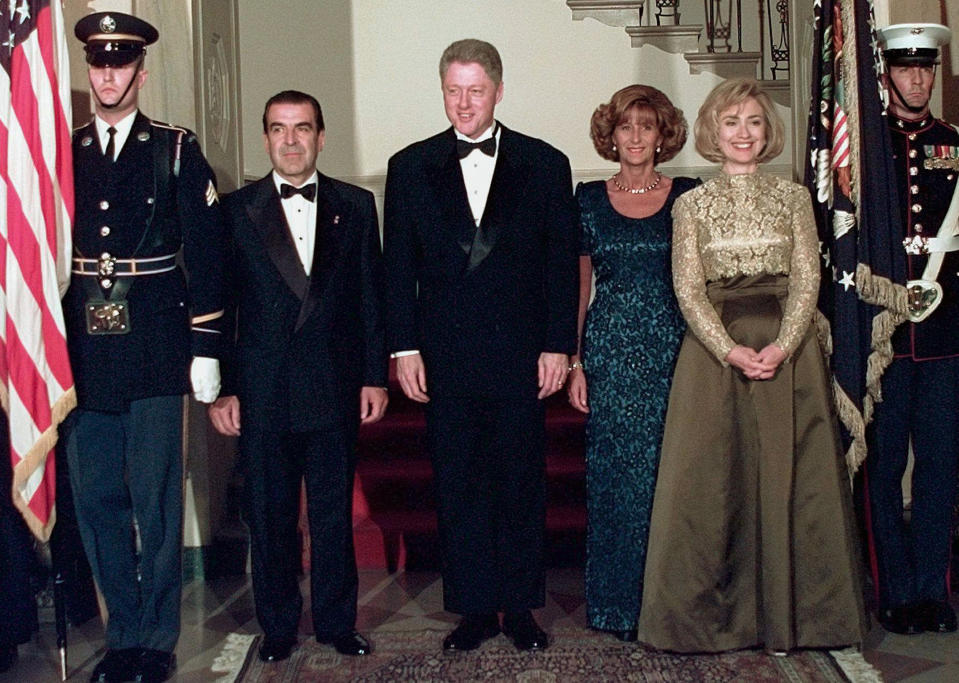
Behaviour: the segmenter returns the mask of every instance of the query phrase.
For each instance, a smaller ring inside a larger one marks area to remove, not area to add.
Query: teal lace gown
[[[586,434],[586,464],[588,517],[586,579],[587,620],[591,627],[606,630],[635,629],[639,616],[652,501],[671,379],[685,326],[673,292],[670,269],[671,211],[675,198],[699,183],[691,178],[675,178],[666,203],[655,215],[641,219],[626,218],[611,207],[603,180],[578,185],[576,192],[583,231],[583,254],[591,257],[596,283],[595,297],[585,319],[582,355],[588,383],[589,412]]]

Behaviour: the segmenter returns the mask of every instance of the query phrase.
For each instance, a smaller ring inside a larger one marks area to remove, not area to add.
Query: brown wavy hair
[[[742,78],[727,80],[715,87],[709,94],[701,106],[694,126],[695,144],[697,152],[707,160],[720,163],[726,160],[719,147],[719,116],[725,111],[733,107],[738,107],[751,98],[757,102],[763,111],[765,126],[766,144],[756,159],[758,163],[763,163],[776,157],[782,152],[785,141],[785,129],[783,121],[776,111],[772,100],[755,79]]]
[[[609,102],[598,106],[592,116],[590,126],[590,136],[597,152],[602,158],[616,162],[620,161],[618,151],[614,149],[612,137],[615,127],[624,120],[628,111],[634,107],[649,111],[654,115],[656,125],[663,140],[658,151],[654,157],[654,164],[665,162],[675,157],[685,144],[687,137],[687,123],[681,110],[675,107],[666,95],[654,87],[639,84],[635,84],[623,88],[613,94]]]

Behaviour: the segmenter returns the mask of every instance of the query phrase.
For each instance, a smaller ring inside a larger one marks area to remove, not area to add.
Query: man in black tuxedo
[[[503,630],[519,649],[544,649],[549,641],[529,612],[545,602],[543,555],[545,517],[544,398],[561,388],[568,371],[568,355],[576,349],[578,223],[568,159],[550,145],[503,127],[494,119],[494,108],[503,96],[502,64],[495,46],[472,38],[450,44],[439,63],[446,114],[453,127],[396,153],[389,162],[385,202],[384,252],[387,265],[388,343],[397,358],[398,378],[407,397],[425,404],[428,440],[436,479],[442,549],[445,609],[464,616],[442,645],[445,651],[469,650]]]
[[[311,597],[316,641],[332,644],[341,654],[366,655],[372,647],[355,629],[357,582],[351,515],[355,441],[359,424],[379,421],[387,405],[387,365],[381,308],[383,270],[376,212],[372,193],[317,173],[315,161],[326,140],[322,113],[316,98],[298,91],[283,91],[268,100],[263,115],[264,143],[274,169],[268,176],[225,197],[224,206],[234,245],[230,271],[237,319],[234,349],[224,361],[224,391],[208,412],[217,431],[237,436],[245,474],[247,522],[251,532],[252,576],[257,617],[266,636],[258,654],[265,662],[286,659],[295,643],[302,602],[298,584],[299,547],[297,526],[301,480],[305,478],[311,541]]]

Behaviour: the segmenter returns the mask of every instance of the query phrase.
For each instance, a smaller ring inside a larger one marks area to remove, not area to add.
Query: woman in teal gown
[[[591,120],[591,136],[599,156],[620,163],[620,170],[609,180],[582,183],[576,188],[583,230],[580,306],[581,354],[572,358],[568,391],[572,406],[588,414],[586,458],[588,520],[586,579],[587,619],[590,626],[629,641],[636,639],[651,506],[672,371],[685,326],[673,293],[670,270],[671,212],[674,199],[698,183],[690,178],[669,178],[656,170],[655,165],[673,158],[686,142],[686,120],[663,93],[649,86],[631,85],[614,94],[610,102],[597,108]],[[595,273],[595,299],[587,310]]]

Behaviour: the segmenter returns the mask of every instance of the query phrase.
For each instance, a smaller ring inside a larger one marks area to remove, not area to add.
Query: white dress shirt
[[[292,238],[297,250],[297,253],[306,274],[310,275],[313,258],[316,228],[316,201],[309,201],[299,194],[295,194],[288,198],[280,200]],[[292,184],[285,180],[274,170],[272,174],[278,195],[282,184]],[[310,179],[304,183],[293,187],[301,187],[318,181],[318,175],[315,171]]]
[[[114,135],[114,162],[119,155],[131,131],[138,110],[135,110],[115,124],[112,124],[116,131]],[[106,154],[106,149],[109,139],[108,129],[111,125],[98,116],[94,116],[94,121],[102,153]]]
[[[469,142],[480,142],[496,135],[497,139],[496,153],[491,157],[478,149],[471,150],[470,154],[460,160],[461,167],[470,207],[475,223],[478,227],[484,212],[499,151],[500,130],[495,121],[492,125],[478,137],[473,140],[455,130],[456,138]]]

